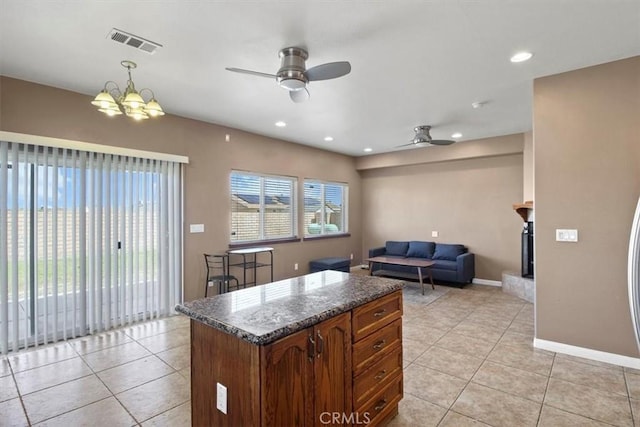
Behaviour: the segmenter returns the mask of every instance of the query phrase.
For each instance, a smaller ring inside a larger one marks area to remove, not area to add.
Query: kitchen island
[[[191,383],[192,425],[231,426],[383,425],[396,415],[398,403],[402,397],[402,281],[357,275],[329,270],[185,303],[175,309],[191,318]]]

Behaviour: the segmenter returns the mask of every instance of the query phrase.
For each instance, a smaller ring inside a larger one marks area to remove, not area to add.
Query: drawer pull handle
[[[378,381],[384,378],[386,376],[387,372],[386,370],[382,370],[373,378]]]
[[[374,318],[375,317],[379,317],[383,316],[386,312],[386,309],[383,308],[383,309],[377,311],[373,313]]]
[[[379,350],[384,347],[385,343],[386,345],[386,339],[385,341],[384,339],[377,342],[373,345],[373,347],[375,350]]]
[[[385,399],[381,399],[374,408],[375,411],[379,411],[383,409],[387,404],[387,400]]]

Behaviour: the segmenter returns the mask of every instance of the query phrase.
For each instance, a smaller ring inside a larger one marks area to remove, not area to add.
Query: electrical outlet
[[[437,231],[432,231],[431,234],[432,237],[437,237],[439,236],[439,232]]]
[[[223,385],[219,383],[217,383],[217,394],[216,405],[217,409],[221,411],[222,413],[227,414],[227,388]]]
[[[294,266],[294,270],[298,270],[298,263],[295,263]]]
[[[350,259],[353,260],[354,258],[354,256],[352,252],[350,255]]]

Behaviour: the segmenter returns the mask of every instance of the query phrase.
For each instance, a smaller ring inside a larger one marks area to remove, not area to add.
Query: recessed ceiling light
[[[457,132],[453,134],[450,136],[453,138],[461,138],[463,135],[461,133]]]
[[[474,102],[471,104],[473,109],[483,108],[486,104],[488,102],[484,101],[477,101],[479,102]]]
[[[331,136],[326,136],[324,139],[324,141],[329,142],[333,141],[335,139]]]
[[[522,62],[529,60],[533,55],[533,54],[529,52],[524,51],[522,52],[517,53],[510,58],[510,61],[515,63]]]
[[[367,152],[371,152],[374,150],[371,148],[364,148],[364,150],[362,151]]]
[[[280,127],[285,127],[286,125],[287,124],[283,121],[279,121],[275,123],[275,126]]]

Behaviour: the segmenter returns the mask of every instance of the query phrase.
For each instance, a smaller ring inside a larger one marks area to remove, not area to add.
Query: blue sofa
[[[448,244],[423,241],[387,241],[384,247],[378,247],[369,250],[369,258],[377,256],[383,256],[403,258],[413,258],[428,259],[436,261],[431,270],[434,281],[445,282],[455,284],[461,287],[471,282],[475,274],[475,261],[474,254],[469,252],[465,246],[460,244]],[[371,273],[390,277],[409,278],[418,278],[416,268],[399,265],[373,263]]]

